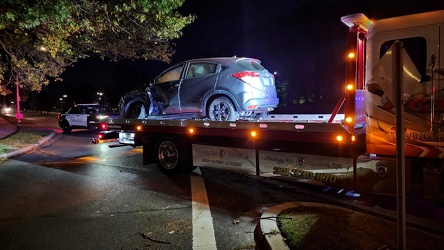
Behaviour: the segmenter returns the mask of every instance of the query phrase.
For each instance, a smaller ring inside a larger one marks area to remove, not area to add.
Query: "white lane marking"
[[[207,195],[203,178],[199,168],[196,168],[193,172],[197,174],[190,173],[191,185],[192,207],[193,242],[193,249],[217,249],[213,224],[213,220],[210,209]]]

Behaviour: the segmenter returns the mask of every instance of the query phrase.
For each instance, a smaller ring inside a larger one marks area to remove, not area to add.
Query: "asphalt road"
[[[307,201],[322,202],[335,202],[300,186],[258,177],[209,168],[200,168],[188,175],[170,177],[162,174],[154,164],[142,166],[142,148],[121,147],[109,148],[114,142],[91,144],[92,134],[86,130],[75,130],[70,134],[63,134],[58,127],[56,115],[25,114],[26,119],[19,125],[23,128],[51,127],[59,131],[57,135],[39,148],[10,160],[0,163],[0,249],[255,249],[259,247],[253,236],[261,214],[268,209],[282,203]],[[376,207],[389,203],[374,199],[366,200],[361,197],[357,199],[347,199],[348,204]],[[443,211],[430,208],[423,212],[424,217]]]
[[[2,163],[0,167],[0,249],[256,249],[254,233],[262,212],[277,204],[290,201],[316,201],[320,200],[304,193],[299,193],[240,174],[212,169],[198,169],[189,175],[169,177],[160,172],[155,165],[142,165],[141,148],[122,147],[110,148],[111,141],[98,144],[91,144],[92,134],[86,130],[75,130],[70,134],[59,133],[44,145],[28,153]],[[45,123],[54,124],[53,115],[42,119],[37,117],[24,120],[21,126],[39,127]]]

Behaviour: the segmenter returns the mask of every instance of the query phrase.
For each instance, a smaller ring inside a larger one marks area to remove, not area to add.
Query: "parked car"
[[[97,131],[96,123],[101,119],[108,118],[120,118],[120,115],[118,111],[102,105],[96,104],[77,104],[77,105],[70,107],[64,109],[58,116],[59,125],[65,133],[70,133],[72,129],[76,129],[86,128],[93,132]]]
[[[119,105],[119,112],[122,118],[152,119],[169,117],[182,118],[208,119],[214,121],[256,120],[276,108],[279,102],[276,91],[274,75],[262,66],[260,60],[244,57],[221,57],[219,58],[208,58],[188,60],[174,65],[163,72],[144,90],[135,90],[131,91],[121,98]]]
[[[12,108],[7,106],[3,106],[1,110],[3,114],[4,113],[8,113],[12,111]]]

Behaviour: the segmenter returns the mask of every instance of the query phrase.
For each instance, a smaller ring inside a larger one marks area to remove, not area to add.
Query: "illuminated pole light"
[[[105,105],[105,96],[104,92],[97,92],[97,94],[99,97],[99,104],[102,97],[103,95],[103,105]]]

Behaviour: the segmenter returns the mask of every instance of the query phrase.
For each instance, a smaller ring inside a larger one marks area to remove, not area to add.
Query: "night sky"
[[[290,88],[311,89],[321,89],[335,95],[342,83],[345,76],[345,67],[344,56],[348,29],[340,20],[341,16],[358,13],[363,13],[373,20],[389,17],[435,10],[444,9],[444,1],[440,0],[383,0],[366,1],[362,0],[278,0],[274,1],[256,0],[228,0],[216,2],[201,0],[187,0],[179,11],[184,14],[196,14],[197,20],[183,30],[184,36],[175,42],[176,51],[171,63],[176,63],[187,59],[218,56],[244,56],[258,58],[270,72],[277,71],[276,82],[287,82]],[[81,61],[62,75],[64,82],[49,84],[48,91],[75,89],[79,86],[91,86],[95,89],[107,92],[115,105],[119,97],[131,89],[140,87],[149,82],[162,71],[172,65],[165,63],[150,61],[133,61],[127,60],[116,63],[90,58]]]

